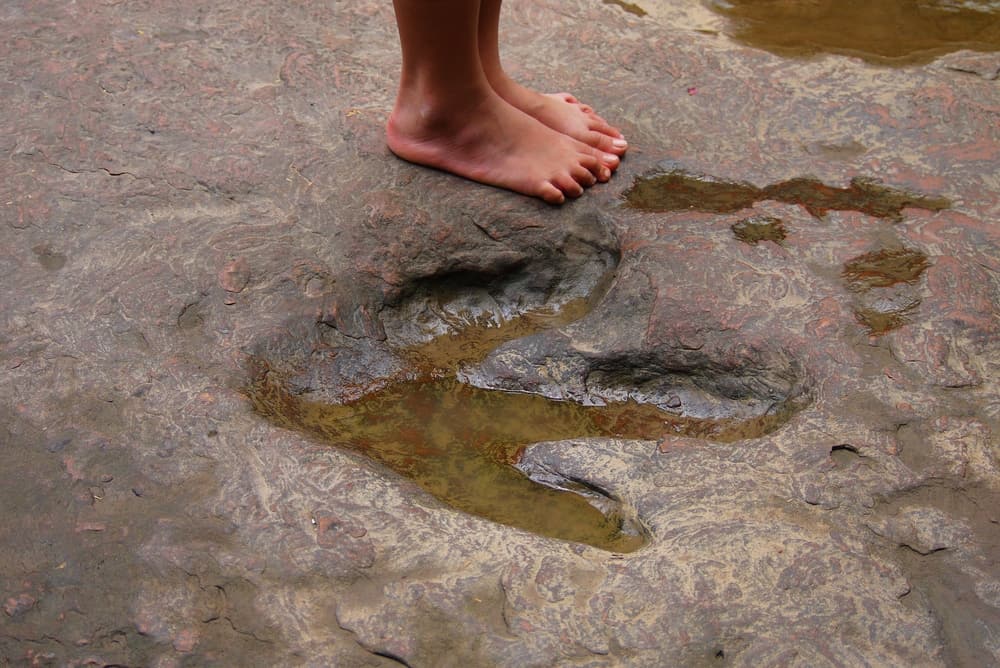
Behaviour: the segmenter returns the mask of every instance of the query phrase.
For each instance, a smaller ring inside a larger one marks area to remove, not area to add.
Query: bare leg
[[[387,125],[387,144],[402,159],[448,171],[470,179],[559,203],[582,194],[584,188],[610,177],[610,166],[617,166],[618,158],[553,130],[503,100],[488,83],[479,57],[478,36],[480,4],[478,0],[394,0],[403,58],[401,80],[395,106]]]
[[[619,130],[611,126],[588,106],[581,103],[568,93],[545,95],[529,89],[513,81],[502,68],[499,49],[499,25],[502,0],[481,0],[479,31],[480,56],[486,76],[499,95],[513,105],[552,128],[608,153],[623,155],[627,149],[627,143]]]

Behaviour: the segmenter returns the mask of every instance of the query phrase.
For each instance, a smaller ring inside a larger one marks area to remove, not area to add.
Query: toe
[[[583,194],[584,188],[580,183],[575,180],[571,174],[567,173],[558,176],[551,181],[567,196],[575,198]]]
[[[599,175],[600,167],[606,167],[613,171],[619,166],[620,160],[618,156],[612,153],[607,153],[578,141],[577,145],[581,153],[591,156],[597,161],[596,165],[592,168],[589,161],[587,165],[595,175]]]
[[[590,131],[584,137],[584,142],[608,154],[619,156],[625,153],[627,149],[627,143],[623,146],[619,145],[622,141],[603,133],[595,131]]]
[[[597,180],[597,176],[583,165],[578,165],[571,170],[571,174],[576,181],[585,187],[593,186]]]
[[[599,156],[599,152],[593,152],[587,151],[585,152],[581,152],[577,157],[579,163],[594,175],[599,177],[603,169],[606,169]]]
[[[564,203],[566,198],[562,190],[552,183],[546,181],[539,190],[538,196],[546,202],[550,204],[558,205]]]
[[[624,136],[619,129],[611,125],[599,117],[593,115],[589,124],[589,129],[609,136],[615,139],[624,140]]]

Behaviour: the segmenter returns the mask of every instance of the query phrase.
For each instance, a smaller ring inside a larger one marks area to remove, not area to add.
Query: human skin
[[[543,96],[516,85],[501,71],[497,33],[501,0],[393,0],[402,51],[402,69],[396,103],[387,124],[387,144],[397,156],[412,162],[437,168],[483,183],[504,188],[557,204],[582,194],[585,188],[609,179],[627,145],[619,133],[570,96]],[[491,78],[510,100],[495,89]]]
[[[508,76],[501,64],[499,40],[499,25],[502,0],[480,0],[479,52],[484,71],[492,88],[509,103],[552,128],[608,153],[620,156],[626,152],[628,145],[620,131],[610,125],[587,105],[581,103],[570,93],[542,94],[522,86]]]

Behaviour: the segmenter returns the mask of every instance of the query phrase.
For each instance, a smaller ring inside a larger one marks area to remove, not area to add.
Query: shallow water
[[[289,393],[271,379],[257,383],[250,392],[256,409],[278,424],[312,434],[332,444],[358,451],[411,479],[440,500],[460,510],[548,536],[584,543],[621,553],[635,550],[645,542],[641,534],[625,525],[613,512],[606,516],[577,493],[553,489],[534,482],[513,467],[527,444],[584,437],[618,437],[632,439],[657,439],[666,435],[683,435],[722,442],[758,436],[776,429],[788,419],[790,412],[780,412],[749,419],[700,419],[671,414],[651,405],[626,402],[595,407],[533,395],[475,388],[450,377],[399,383],[345,405],[312,402]]]
[[[846,287],[856,294],[855,313],[856,320],[867,328],[871,335],[881,335],[905,325],[910,321],[910,316],[920,304],[919,292],[911,288],[931,264],[929,258],[918,250],[906,248],[893,248],[874,251],[857,257],[845,263],[842,274]]]
[[[880,287],[887,287],[900,283],[914,283],[930,265],[928,257],[920,251],[907,248],[883,249],[864,254],[845,263],[842,275],[850,289],[857,292]]]
[[[762,415],[738,418],[694,418],[654,405],[629,401],[596,406],[550,399],[540,395],[476,388],[456,379],[458,369],[480,361],[500,344],[580,319],[607,290],[608,276],[589,298],[570,301],[556,311],[535,311],[502,321],[466,317],[467,324],[457,331],[400,351],[418,378],[372,391],[348,404],[321,403],[289,390],[284,380],[261,359],[247,392],[256,410],[276,424],[308,433],[330,444],[362,453],[412,480],[441,501],[459,510],[551,537],[583,543],[616,552],[633,552],[645,543],[642,527],[622,514],[620,501],[583,483],[565,481],[566,489],[556,489],[531,480],[514,466],[528,444],[593,437],[657,440],[667,435],[693,437],[721,443],[760,436],[781,427],[800,406],[784,401]]]
[[[706,5],[726,18],[725,32],[731,37],[750,46],[787,56],[806,56],[822,53],[833,53],[858,57],[873,63],[896,66],[929,62],[940,55],[964,49],[986,52],[1000,51],[1000,1],[990,0],[707,0]]]
[[[671,170],[638,177],[623,196],[628,207],[651,212],[662,212],[692,210],[716,213],[728,213],[748,208],[758,201],[772,200],[801,205],[813,216],[821,217],[831,210],[855,210],[872,216],[898,221],[902,219],[902,210],[908,206],[937,211],[950,207],[950,202],[945,198],[925,196],[890,187],[865,178],[854,178],[847,187],[832,187],[812,178],[795,178],[760,188],[748,183],[727,181],[704,175],[688,173],[682,170]]]
[[[773,217],[763,216],[753,216],[739,221],[731,225],[734,235],[741,241],[748,244],[754,245],[761,241],[771,241],[780,245],[785,239],[787,234],[782,220]]]

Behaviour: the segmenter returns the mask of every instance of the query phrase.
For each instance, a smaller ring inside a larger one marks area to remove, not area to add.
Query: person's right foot
[[[479,182],[538,197],[552,204],[562,204],[566,197],[577,197],[597,181],[606,182],[619,161],[617,156],[587,145],[555,130],[516,108],[492,91],[466,107],[434,109],[415,96],[408,97],[402,90],[387,124],[387,144],[394,154],[408,161],[437,168]]]

